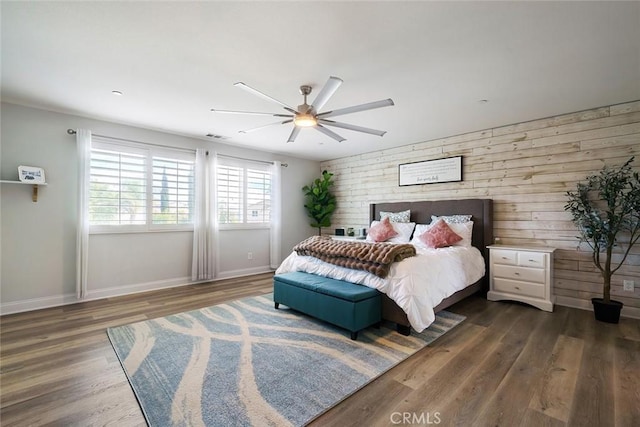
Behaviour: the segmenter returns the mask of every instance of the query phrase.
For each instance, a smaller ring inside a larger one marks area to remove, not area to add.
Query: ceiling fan
[[[343,82],[340,78],[330,77],[311,105],[307,104],[307,96],[312,92],[312,87],[308,85],[300,85],[300,92],[304,97],[304,102],[295,109],[286,104],[247,85],[242,82],[235,83],[234,85],[262,98],[281,105],[289,114],[223,110],[211,109],[214,113],[261,115],[277,117],[286,119],[273,123],[239,132],[247,133],[259,130],[273,125],[293,123],[294,127],[287,142],[294,142],[302,127],[312,127],[339,142],[345,141],[343,137],[330,130],[325,126],[336,127],[381,136],[387,132],[329,120],[327,118],[364,111],[394,105],[393,99],[387,99],[329,111],[319,112],[332,96]]]

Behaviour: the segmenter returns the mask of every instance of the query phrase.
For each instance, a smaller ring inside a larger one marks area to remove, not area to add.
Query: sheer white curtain
[[[80,129],[76,129],[76,138],[78,161],[78,221],[76,247],[76,291],[78,299],[83,299],[87,293],[88,269],[89,221],[89,196],[90,174],[91,143],[92,135],[90,130]]]
[[[281,233],[282,229],[281,218],[281,162],[275,160],[271,168],[271,209],[270,213],[271,217],[270,232],[270,268],[277,269],[281,262]]]
[[[215,212],[215,185],[216,155],[208,153],[206,149],[196,149],[195,189],[194,230],[193,244],[192,275],[192,281],[212,280],[215,276],[215,245],[217,229],[217,222]]]

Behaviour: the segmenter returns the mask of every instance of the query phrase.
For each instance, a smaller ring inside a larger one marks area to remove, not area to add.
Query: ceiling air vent
[[[226,137],[221,135],[210,133],[209,133],[205,135],[207,136],[207,137],[215,139],[227,139],[230,137]]]

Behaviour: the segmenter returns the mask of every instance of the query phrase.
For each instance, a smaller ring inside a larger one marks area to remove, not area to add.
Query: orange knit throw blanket
[[[327,236],[313,236],[303,241],[294,247],[294,251],[299,255],[306,256],[312,256],[326,262],[343,267],[367,271],[381,278],[386,278],[393,263],[416,255],[415,247],[410,244],[377,243],[342,241],[336,241]]]

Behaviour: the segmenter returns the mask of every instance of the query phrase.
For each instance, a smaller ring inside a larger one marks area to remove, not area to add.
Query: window
[[[193,222],[194,193],[194,162],[161,157],[153,157],[153,191],[152,224],[189,224]]]
[[[162,149],[133,143],[129,144],[94,137],[91,151],[89,197],[89,221],[93,231],[134,230],[141,231],[153,229],[182,228],[193,224],[194,194],[195,155],[180,150]]]
[[[270,221],[271,179],[270,165],[262,163],[220,157],[218,161],[217,173],[217,207],[219,224],[233,226],[269,225]]]
[[[140,154],[132,152],[126,153],[104,149],[92,149],[91,156],[89,196],[89,216],[90,224],[109,225],[133,225],[146,223],[146,157]]]

